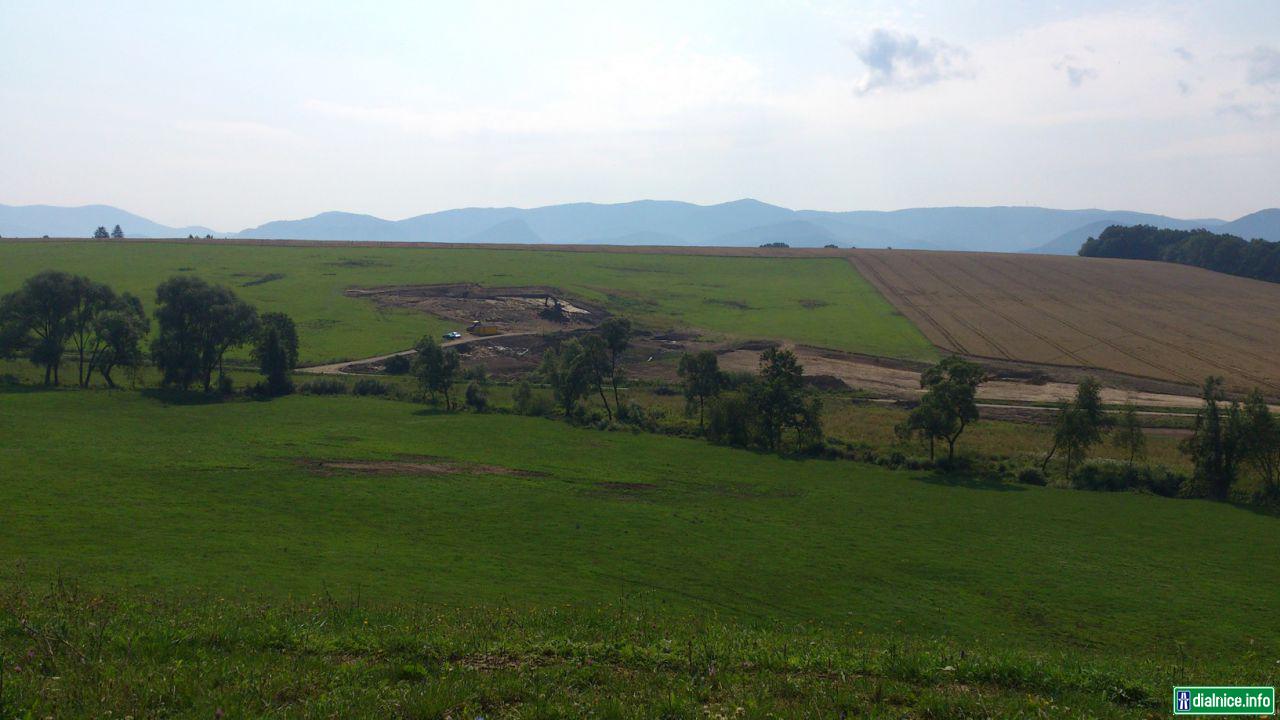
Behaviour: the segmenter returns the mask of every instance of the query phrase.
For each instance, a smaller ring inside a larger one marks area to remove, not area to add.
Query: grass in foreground
[[[335,601],[329,597],[270,603],[209,596],[182,600],[101,596],[61,584],[45,591],[15,590],[0,595],[0,659],[4,682],[0,692],[0,717],[94,717],[717,718],[860,717],[925,718],[1160,717],[1168,712],[1167,688],[1191,677],[1226,677],[1275,682],[1275,674],[1258,673],[1252,652],[1209,666],[1175,655],[1135,664],[1054,651],[1012,651],[983,644],[882,635],[806,623],[744,622],[712,616],[683,617],[619,603],[593,607],[565,606],[532,611],[499,607],[454,609]]]
[[[20,243],[0,241],[0,293],[12,290],[27,277],[47,268],[83,274],[139,296],[150,309],[156,285],[174,274],[190,273],[230,287],[261,310],[284,311],[297,320],[304,363],[360,358],[411,347],[421,335],[454,328],[439,319],[411,311],[381,312],[371,301],[344,297],[346,288],[386,285],[475,282],[491,286],[552,285],[657,329],[699,329],[728,336],[788,340],[891,357],[930,359],[937,354],[925,337],[846,262],[840,259],[797,259],[628,254],[526,250],[247,246],[201,243],[129,244],[93,242]]]
[[[242,596],[273,600],[323,593],[450,606],[601,604],[626,596],[664,613],[717,613],[730,618],[847,624],[866,631],[986,641],[998,647],[1072,650],[1112,657],[1155,658],[1182,652],[1201,658],[1235,657],[1248,647],[1270,666],[1280,657],[1280,587],[1265,580],[1280,571],[1280,538],[1275,519],[1218,503],[1044,489],[892,471],[842,461],[788,460],[662,436],[574,429],[554,421],[505,416],[439,415],[415,405],[375,399],[294,397],[270,402],[167,403],[160,397],[132,392],[30,391],[0,394],[0,509],[0,581],[40,585],[70,576],[94,591]],[[435,471],[315,472],[318,460],[393,460],[422,455],[456,465]],[[499,470],[465,471],[465,464],[495,465]]]

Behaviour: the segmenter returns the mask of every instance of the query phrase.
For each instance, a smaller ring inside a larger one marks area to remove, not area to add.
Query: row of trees
[[[1261,486],[1261,493],[1266,501],[1280,497],[1280,425],[1272,414],[1263,394],[1255,387],[1242,404],[1235,400],[1224,406],[1225,398],[1222,378],[1208,377],[1203,385],[1202,396],[1204,403],[1196,418],[1192,436],[1184,441],[1182,449],[1192,460],[1195,470],[1195,477],[1210,498],[1227,500],[1246,468],[1253,471]]]
[[[1195,487],[1183,491],[1220,500],[1228,499],[1247,470],[1259,481],[1262,498],[1268,501],[1280,496],[1280,427],[1261,391],[1255,388],[1242,402],[1226,402],[1222,378],[1208,377],[1202,388],[1203,405],[1197,413],[1192,433],[1180,447],[1192,462]],[[1054,420],[1053,444],[1040,465],[1043,473],[1054,456],[1062,457],[1067,477],[1083,464],[1092,448],[1102,443],[1109,433],[1113,445],[1126,455],[1128,465],[1146,457],[1146,439],[1134,407],[1127,407],[1117,413],[1108,413],[1104,410],[1099,383],[1090,377],[1079,383],[1074,399],[1060,406]]]
[[[266,378],[263,390],[274,396],[292,391],[289,375],[298,361],[298,338],[294,322],[284,313],[261,314],[226,287],[212,285],[197,277],[181,276],[165,281],[156,289],[156,334],[145,353],[142,345],[151,328],[140,299],[129,293],[117,294],[109,285],[60,271],[46,271],[27,279],[19,289],[0,298],[0,356],[24,356],[44,370],[44,384],[59,385],[61,367],[68,352],[76,357],[78,385],[87,387],[96,371],[111,388],[117,386],[112,373],[118,369],[139,370],[149,358],[161,373],[161,385],[187,390],[196,385],[211,391],[215,369],[222,378],[227,351],[251,343],[253,356]]]
[[[1280,283],[1280,243],[1257,239],[1247,241],[1235,235],[1214,233],[1204,229],[1190,230],[1163,229],[1148,225],[1118,226],[1107,227],[1098,237],[1088,239],[1079,251],[1082,256],[1153,260],[1191,265],[1225,273]]]
[[[95,231],[93,235],[94,239],[109,239],[107,238],[121,239],[125,237],[120,225],[118,223],[109,233],[105,227],[106,226],[99,226]]]
[[[0,356],[24,356],[43,370],[45,385],[59,384],[61,367],[68,352],[73,352],[76,359],[78,385],[86,387],[96,371],[111,388],[116,386],[113,372],[119,369],[137,369],[145,359],[140,343],[150,328],[139,298],[128,293],[118,294],[110,287],[87,278],[58,271],[46,271],[29,278],[16,290],[0,298]]]

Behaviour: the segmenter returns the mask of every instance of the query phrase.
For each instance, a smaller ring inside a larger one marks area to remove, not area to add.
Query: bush
[[[1041,486],[1045,486],[1047,482],[1047,478],[1039,468],[1031,467],[1021,469],[1017,476],[1017,481],[1022,484]]]
[[[1071,487],[1084,490],[1103,491],[1131,491],[1148,492],[1167,497],[1178,497],[1184,486],[1190,483],[1186,475],[1161,466],[1135,466],[1111,460],[1096,459],[1084,462],[1071,480]]]
[[[726,393],[708,404],[705,425],[707,439],[714,443],[739,447],[746,447],[752,442],[753,432],[748,420],[751,415],[747,400],[739,393]]]
[[[402,375],[406,374],[410,371],[412,363],[410,355],[405,354],[395,355],[386,359],[383,366],[384,372],[390,375]]]
[[[353,395],[362,396],[383,396],[388,394],[390,390],[384,383],[372,378],[362,378],[355,383],[351,391]]]
[[[486,412],[488,405],[488,399],[484,389],[477,381],[472,381],[468,385],[465,391],[465,402],[468,407],[477,412]]]
[[[232,378],[229,376],[224,374],[220,374],[216,384],[216,393],[222,396],[231,396],[234,392],[234,384]]]
[[[299,386],[298,391],[303,394],[323,396],[328,395],[339,395],[347,393],[347,386],[344,382],[333,379],[319,379],[304,383]]]

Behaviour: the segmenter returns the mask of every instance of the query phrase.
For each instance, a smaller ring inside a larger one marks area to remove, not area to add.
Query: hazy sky
[[[888,209],[913,206],[1023,204],[1144,210],[1186,217],[1235,216],[1280,203],[1280,1],[1191,3],[855,2],[476,2],[83,2],[0,0],[0,204],[113,204],[171,225],[202,223],[226,231],[336,209],[399,218],[452,207],[662,198],[707,203],[749,197],[797,208]]]

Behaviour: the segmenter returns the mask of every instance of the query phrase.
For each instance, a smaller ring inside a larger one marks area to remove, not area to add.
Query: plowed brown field
[[[1280,394],[1280,284],[1255,281],[1170,263],[1057,256],[916,251],[860,250],[850,253],[851,261],[902,313],[914,321],[933,343],[945,350],[971,356],[1045,364],[1104,369],[1144,377],[1197,385],[1209,374],[1224,376],[1232,389],[1242,390],[1257,386],[1270,395]]]

